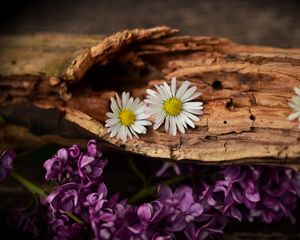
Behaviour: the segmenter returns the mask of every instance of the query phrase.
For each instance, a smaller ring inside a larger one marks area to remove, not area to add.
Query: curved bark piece
[[[299,85],[300,77],[300,49],[285,49],[240,45],[223,38],[179,36],[173,36],[178,31],[165,27],[159,27],[151,29],[128,30],[109,36],[97,45],[90,47],[77,56],[55,81],[50,76],[40,83],[47,83],[53,94],[45,93],[43,98],[30,95],[30,101],[41,108],[56,107],[62,111],[65,118],[107,141],[126,150],[155,157],[180,160],[184,159],[202,161],[212,163],[218,162],[255,163],[299,163],[300,149],[300,130],[297,121],[288,121],[287,116],[292,112],[288,105],[290,98],[294,95],[293,87]],[[150,127],[147,134],[125,143],[109,138],[104,125],[106,118],[105,114],[109,109],[110,99],[116,92],[129,91],[136,97],[144,98],[146,89],[165,81],[169,82],[173,76],[182,81],[187,79],[201,91],[203,95],[198,99],[204,102],[204,114],[194,129],[189,129],[186,134],[173,137],[165,133],[162,128],[154,132]],[[63,102],[61,98],[69,100]]]

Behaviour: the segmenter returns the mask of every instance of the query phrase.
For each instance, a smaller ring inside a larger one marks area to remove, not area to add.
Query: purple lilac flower
[[[67,216],[63,214],[57,214],[55,215],[55,219],[52,215],[49,219],[48,223],[49,229],[48,227],[49,235],[49,239],[60,240],[64,240],[77,239],[75,240],[85,239],[83,233],[84,229],[84,225],[83,224],[75,223]]]
[[[48,221],[52,226],[52,233],[54,233],[54,237],[65,239],[72,239],[73,234],[75,234],[84,226],[89,223],[94,212],[102,207],[103,203],[107,201],[106,199],[107,191],[106,187],[102,180],[102,174],[106,161],[101,159],[102,154],[99,149],[95,140],[90,140],[87,146],[87,151],[82,151],[79,145],[74,145],[68,149],[64,148],[59,150],[53,157],[45,162],[44,166],[46,169],[46,180],[57,180],[57,187],[50,193],[47,198],[43,200],[43,204],[47,205],[48,209]],[[70,213],[79,218],[85,223],[79,225],[73,222],[71,225],[72,220],[66,215]]]
[[[158,190],[158,199],[153,201],[150,203],[145,203],[140,206],[137,211],[138,216],[142,225],[143,233],[142,235],[147,239],[175,239],[183,237],[182,234],[187,239],[204,239],[203,237],[208,235],[211,236],[215,236],[221,232],[225,224],[215,224],[221,220],[219,211],[209,206],[205,209],[201,202],[201,198],[198,197],[189,186],[180,186],[174,191],[169,187],[165,185],[161,185]]]
[[[13,162],[16,156],[16,155],[15,151],[11,150],[7,150],[3,152],[0,157],[0,181],[4,180],[10,173],[13,167]]]
[[[93,179],[100,177],[102,173],[102,170],[107,162],[101,159],[102,155],[97,144],[96,140],[90,140],[87,145],[87,152],[82,151],[79,145],[74,145],[67,149],[65,148],[60,149],[52,158],[45,161],[44,166],[47,172],[45,178],[47,180],[55,180],[61,184],[72,180],[81,181],[87,180],[87,182]]]
[[[244,206],[248,212],[248,218],[251,222],[255,219],[259,219],[264,222],[269,223],[288,217],[292,218],[292,211],[296,206],[297,198],[297,194],[299,194],[299,175],[293,170],[285,167],[261,166],[232,166],[223,168],[223,172],[225,180],[217,182],[217,186],[222,186],[225,190],[227,196],[229,196],[230,201],[225,203],[224,209],[229,208],[233,206],[235,210],[231,212],[231,216],[241,219],[242,215],[235,207],[236,206]]]
[[[47,172],[45,176],[45,179],[49,181],[50,180],[56,180],[61,183],[64,179],[68,179],[73,173],[73,168],[69,160],[69,157],[68,150],[64,148],[62,148],[50,159],[46,160],[44,164],[44,168],[45,168]],[[72,149],[75,145],[71,147]]]

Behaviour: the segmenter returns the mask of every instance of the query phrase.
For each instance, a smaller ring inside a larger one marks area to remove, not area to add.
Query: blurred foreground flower
[[[15,151],[11,150],[5,150],[0,157],[0,181],[5,179],[10,173],[13,167],[13,162],[16,156],[16,155]]]

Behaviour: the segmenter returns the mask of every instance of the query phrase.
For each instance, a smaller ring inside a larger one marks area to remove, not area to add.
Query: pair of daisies
[[[197,87],[195,86],[189,88],[190,82],[185,80],[177,90],[176,83],[176,77],[172,78],[170,87],[165,81],[161,86],[154,85],[157,91],[147,89],[148,96],[143,102],[138,98],[132,98],[128,92],[122,92],[121,99],[117,93],[115,98],[111,97],[111,108],[112,112],[107,113],[108,118],[105,125],[110,133],[110,137],[116,137],[122,141],[126,141],[128,137],[132,138],[133,136],[138,137],[138,134],[145,134],[147,130],[146,127],[152,124],[148,119],[151,115],[154,119],[153,130],[157,129],[164,123],[165,131],[172,135],[176,135],[178,129],[181,133],[185,133],[185,129],[189,126],[193,128],[195,127],[194,121],[199,121],[198,116],[203,114],[203,102],[193,102],[193,100],[201,95],[201,93],[197,91]]]

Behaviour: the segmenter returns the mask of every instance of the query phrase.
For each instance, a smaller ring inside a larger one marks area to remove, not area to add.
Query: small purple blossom
[[[150,203],[145,203],[138,208],[137,213],[138,216],[142,222],[151,223],[157,223],[163,216],[163,212],[165,207],[160,201],[156,200]]]
[[[80,188],[78,184],[74,182],[70,182],[63,185],[57,187],[57,189],[49,194],[47,198],[47,201],[49,204],[54,213],[59,212],[68,212],[73,210],[73,212],[78,205],[79,195],[79,190]]]
[[[56,180],[60,182],[62,182],[64,178],[69,178],[72,173],[72,167],[71,169],[69,165],[68,167],[69,161],[68,149],[62,148],[50,159],[46,160],[44,164],[44,168],[45,168],[47,172],[45,176],[45,179],[49,181],[50,180]]]
[[[11,150],[7,150],[3,152],[0,157],[0,181],[4,180],[10,173],[13,167],[13,162],[15,159],[16,155],[15,151]]]
[[[90,140],[87,145],[87,151],[82,151],[79,145],[74,145],[67,149],[65,148],[60,149],[52,158],[45,161],[44,167],[47,171],[45,177],[46,180],[55,180],[62,184],[68,181],[80,180],[89,182],[91,178],[92,179],[100,178],[104,167],[107,162],[101,159],[102,155],[97,144],[96,140]]]
[[[49,218],[48,225],[49,226],[48,230],[52,240],[70,240],[72,239],[79,240],[85,239],[83,232],[84,228],[84,224],[75,223],[68,217],[66,215],[62,214],[56,214],[55,218],[51,216],[51,218]],[[48,235],[49,239],[51,238]]]
[[[235,207],[245,207],[248,214],[244,214],[251,221],[255,219],[259,219],[264,222],[269,223],[289,217],[292,219],[292,211],[296,206],[297,198],[297,194],[299,194],[299,181],[298,174],[291,169],[283,167],[261,166],[231,166],[223,168],[223,172],[225,180],[216,184],[222,185],[225,189],[227,196],[231,196],[232,201],[228,204],[235,209],[230,211],[232,216],[240,220],[242,217],[242,213]],[[225,209],[229,206],[225,204]]]

